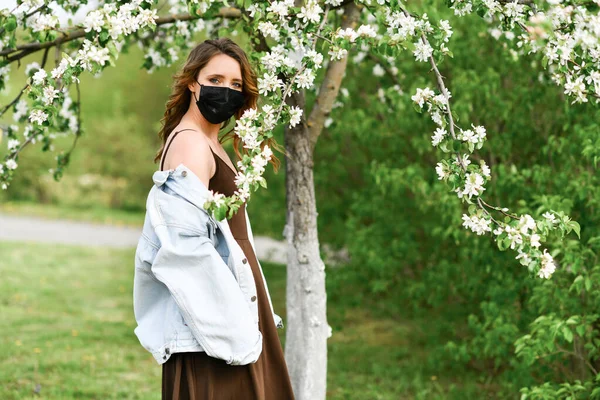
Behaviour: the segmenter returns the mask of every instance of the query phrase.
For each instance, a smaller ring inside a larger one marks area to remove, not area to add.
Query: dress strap
[[[174,133],[172,138],[168,144],[162,155],[162,157],[160,169],[162,172],[164,164],[164,163],[166,156],[166,154],[171,144],[175,138],[178,133],[183,131],[190,130],[194,131],[194,129],[183,129]]]

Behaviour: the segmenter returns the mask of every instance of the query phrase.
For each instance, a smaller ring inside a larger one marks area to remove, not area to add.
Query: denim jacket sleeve
[[[201,218],[202,223],[193,225],[193,229],[174,221],[168,221],[163,217],[163,221],[153,227],[161,244],[150,269],[158,280],[165,284],[172,295],[193,335],[209,356],[223,360],[232,365],[242,365],[256,362],[262,350],[262,335],[239,286],[234,276],[215,248],[206,228],[209,223],[208,215],[198,210],[193,219]],[[178,213],[183,213],[178,205]]]

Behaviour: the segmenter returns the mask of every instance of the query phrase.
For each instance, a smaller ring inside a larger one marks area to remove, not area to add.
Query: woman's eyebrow
[[[207,77],[211,77],[226,78],[223,75],[219,74],[211,74]],[[234,81],[242,83],[242,80],[238,78],[233,78],[232,81]]]

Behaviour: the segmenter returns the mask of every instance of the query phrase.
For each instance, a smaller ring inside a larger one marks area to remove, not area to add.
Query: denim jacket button
[[[244,258],[242,261],[242,263],[246,264],[248,262],[247,258]]]
[[[257,297],[256,296],[252,296],[251,299],[252,302],[256,301]]]
[[[182,176],[185,177],[187,176],[187,171],[183,170],[185,171],[182,171]]]
[[[166,347],[165,352],[168,356],[170,354],[170,350],[171,349],[167,348]]]

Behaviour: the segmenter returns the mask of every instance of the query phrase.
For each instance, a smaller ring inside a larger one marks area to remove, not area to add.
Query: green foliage
[[[326,168],[331,176],[319,180],[319,211],[333,203],[346,206],[345,225],[335,227],[342,236],[353,260],[348,266],[328,272],[328,279],[344,284],[357,284],[356,301],[373,300],[382,314],[399,316],[411,311],[416,318],[430,318],[438,333],[429,338],[428,345],[435,349],[429,359],[449,369],[466,368],[477,373],[484,388],[493,389],[499,398],[514,398],[519,391],[527,399],[592,398],[600,365],[599,349],[600,267],[597,254],[600,241],[600,222],[597,136],[600,113],[589,105],[572,106],[541,69],[538,59],[513,60],[492,37],[482,34],[486,25],[475,17],[456,20],[440,11],[441,16],[450,19],[457,35],[451,40],[455,58],[445,61],[440,70],[452,94],[453,112],[462,120],[486,126],[489,142],[478,155],[491,166],[492,176],[485,193],[486,201],[511,208],[515,213],[527,213],[542,221],[538,227],[558,265],[556,274],[548,281],[536,277],[517,261],[508,241],[500,241],[497,248],[489,236],[478,236],[462,227],[461,214],[466,211],[457,197],[438,180],[433,167],[449,148],[432,151],[430,138],[436,125],[423,114],[415,113],[410,97],[419,88],[436,86],[426,64],[419,70],[412,61],[398,62],[400,86],[405,93],[404,98],[387,95],[394,80],[367,76],[373,62],[365,68],[351,66],[343,83],[353,95],[331,113],[334,121],[317,148],[317,168]],[[566,225],[566,229],[550,234],[549,223],[541,216],[549,210]],[[386,94],[385,102],[379,101],[378,88]],[[327,234],[329,221],[318,228]],[[344,181],[344,190],[338,189],[338,181]],[[327,147],[332,140],[337,149]]]

